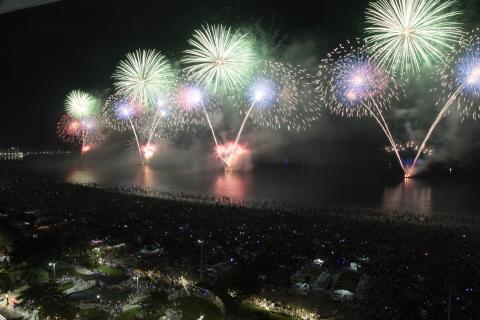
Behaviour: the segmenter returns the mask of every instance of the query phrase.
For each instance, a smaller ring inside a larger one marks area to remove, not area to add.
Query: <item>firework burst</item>
[[[141,162],[143,165],[144,158],[138,135],[138,130],[145,122],[145,117],[144,108],[137,102],[131,99],[126,98],[119,94],[112,94],[107,100],[104,106],[102,115],[105,122],[108,126],[118,131],[123,132],[131,130],[134,136]]]
[[[332,113],[348,117],[353,117],[374,116],[371,112],[372,108],[380,112],[390,108],[392,102],[398,100],[400,95],[403,91],[402,86],[390,74],[368,55],[367,50],[367,46],[363,41],[357,40],[339,46],[326,57],[322,62],[317,78],[317,86],[316,90],[318,94],[323,95],[323,100]]]
[[[319,117],[319,101],[315,98],[314,91],[313,78],[302,69],[294,67],[290,65],[277,62],[265,61],[260,67],[255,75],[246,91],[238,96],[234,104],[242,110],[243,119],[235,140],[232,146],[228,145],[228,149],[224,146],[216,147],[219,155],[226,154],[228,155],[222,158],[228,169],[231,165],[233,160],[236,156],[240,139],[248,119],[252,118],[255,125],[273,128],[276,129],[285,128],[289,130],[299,131],[304,129]],[[248,109],[244,108],[249,105]]]
[[[99,118],[95,117],[91,117],[89,118],[83,119],[79,122],[83,131],[83,145],[87,145],[91,146],[96,145],[100,143],[105,139],[105,135],[103,125]]]
[[[455,102],[451,102],[461,114],[462,119],[468,118],[472,118],[476,120],[480,119],[480,31],[479,27],[465,36],[447,57],[445,65],[435,77],[441,80],[440,85],[441,99],[437,104],[444,104],[457,91],[461,88],[457,94]]]
[[[175,78],[173,70],[169,62],[165,56],[154,50],[137,50],[126,55],[125,59],[120,62],[115,71],[112,77],[115,80],[114,85],[119,94],[137,103],[143,107],[147,107],[151,104],[155,104],[158,95],[169,89]]]
[[[320,117],[320,108],[321,102],[315,93],[314,78],[303,69],[279,62],[267,61],[260,65],[259,69],[252,79],[245,92],[240,93],[235,101],[235,105],[240,109],[244,117],[250,117],[254,125],[276,129],[280,129],[284,128],[290,131],[300,131],[307,128]],[[251,106],[248,110],[245,106]]]
[[[106,125],[115,130],[121,132],[123,132],[131,130],[131,122],[136,127],[140,127],[144,125],[145,121],[145,109],[138,103],[134,102],[134,101],[119,94],[112,94],[107,99],[103,109],[102,115]]]
[[[188,129],[194,131],[198,128],[208,125],[212,133],[214,139],[216,142],[216,138],[209,114],[218,112],[217,102],[214,95],[212,95],[206,90],[197,84],[189,81],[182,81],[176,89],[174,97],[174,107],[183,114],[184,121],[188,124]]]
[[[95,145],[100,143],[104,140],[105,136],[100,123],[97,118],[88,118],[77,120],[67,115],[63,115],[60,119],[57,125],[57,134],[61,140],[70,143],[81,144],[82,153],[88,151]]]
[[[226,27],[222,25],[207,25],[195,31],[193,37],[188,42],[192,48],[186,51],[182,61],[186,66],[185,71],[190,80],[197,81],[206,87],[214,91],[222,90],[227,91],[234,90],[244,84],[253,71],[257,60],[253,48],[252,42],[249,38],[248,34],[244,34],[238,31],[233,31],[230,27]]]
[[[81,135],[81,128],[80,121],[76,120],[68,115],[63,115],[60,119],[57,125],[57,134],[60,139],[65,142],[70,143],[76,143]]]
[[[348,117],[354,117],[371,116],[377,121],[390,143],[395,152],[401,168],[405,171],[403,163],[388,125],[383,115],[383,111],[390,108],[392,102],[398,100],[401,87],[388,72],[367,55],[368,48],[364,41],[357,40],[353,42],[349,42],[345,45],[340,45],[323,60],[320,66],[317,83],[317,92],[323,95],[323,99],[332,113]]]
[[[201,90],[197,87],[191,86],[187,84],[179,84],[172,92],[172,94],[159,97],[155,109],[152,108],[146,113],[146,117],[153,120],[149,126],[145,125],[139,126],[139,134],[146,143],[145,145],[154,144],[163,139],[172,139],[182,133],[189,132],[195,132],[200,126],[204,126],[205,122],[201,111],[203,108],[202,104],[206,98]],[[209,105],[213,106],[212,102],[208,100]]]
[[[418,71],[422,65],[429,66],[444,59],[444,50],[451,48],[462,34],[461,25],[454,20],[461,12],[451,10],[457,2],[453,0],[379,0],[370,3],[367,9],[366,16],[367,27],[366,31],[368,35],[366,39],[369,44],[372,55],[380,64],[392,70],[403,73],[409,70]]]
[[[415,174],[415,165],[425,148],[433,132],[436,128],[441,120],[449,111],[452,105],[456,105],[457,110],[460,112],[462,119],[469,118],[478,119],[480,115],[480,109],[479,105],[480,99],[480,30],[478,27],[463,37],[448,56],[445,65],[435,77],[441,79],[439,91],[441,92],[442,99],[436,103],[443,105],[436,118],[429,129],[418,151],[410,171],[409,175]]]
[[[97,99],[90,94],[79,90],[72,90],[67,96],[65,101],[66,109],[67,113],[72,117],[77,119],[89,117],[93,115],[97,111],[96,108],[98,104]]]

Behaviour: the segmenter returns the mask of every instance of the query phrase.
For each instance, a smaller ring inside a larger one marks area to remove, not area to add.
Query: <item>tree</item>
[[[78,310],[73,304],[70,297],[64,294],[55,282],[48,282],[44,283],[37,283],[32,285],[23,291],[21,293],[19,298],[21,302],[19,306],[30,311],[37,310],[40,319],[52,318],[65,319],[65,320],[74,319]]]
[[[0,293],[3,292],[8,292],[15,289],[19,283],[18,278],[19,280],[19,272],[15,269],[10,267],[6,267],[8,268],[0,269]]]

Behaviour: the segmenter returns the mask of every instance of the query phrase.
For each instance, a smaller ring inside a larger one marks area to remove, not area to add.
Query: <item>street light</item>
[[[139,291],[139,278],[140,277],[136,276],[135,275],[134,280],[136,280],[136,290],[138,294]]]
[[[204,241],[200,239],[196,241],[198,242],[196,243],[200,244],[200,280],[203,281],[203,247]]]
[[[57,262],[49,262],[49,264],[48,265],[53,268],[53,277],[56,278],[56,266]]]

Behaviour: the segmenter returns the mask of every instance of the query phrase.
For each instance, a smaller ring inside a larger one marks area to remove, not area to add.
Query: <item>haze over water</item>
[[[218,170],[199,172],[187,171],[177,168],[157,168],[153,166],[127,165],[114,166],[82,160],[50,160],[31,160],[3,166],[9,171],[28,173],[73,183],[113,186],[137,186],[150,189],[154,188],[160,191],[179,192],[226,197],[239,200],[276,201],[293,203],[320,208],[325,207],[361,207],[374,209],[408,211],[422,215],[440,214],[457,216],[462,215],[480,217],[480,199],[478,195],[480,184],[473,180],[456,179],[452,176],[441,180],[432,181],[421,179],[402,179],[398,177],[387,177],[368,172],[340,171],[292,168],[257,168],[250,172],[236,172],[228,173]]]

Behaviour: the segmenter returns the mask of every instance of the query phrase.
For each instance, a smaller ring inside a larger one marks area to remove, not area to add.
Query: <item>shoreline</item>
[[[216,206],[235,207],[241,209],[249,209],[273,212],[277,211],[286,214],[308,216],[314,217],[320,215],[324,217],[329,216],[333,217],[340,216],[355,220],[359,220],[384,222],[388,221],[400,223],[412,223],[427,226],[428,224],[442,226],[454,226],[458,228],[466,227],[480,230],[480,218],[465,214],[459,214],[451,215],[438,213],[431,215],[404,210],[385,210],[373,208],[357,206],[343,206],[315,207],[303,206],[297,203],[273,201],[251,200],[241,200],[226,196],[218,196],[194,193],[164,191],[154,187],[146,188],[138,185],[124,186],[108,185],[92,183],[79,183],[63,181],[58,179],[53,179],[37,176],[39,177],[32,178],[16,174],[11,177],[19,177],[33,181],[43,181],[60,185],[67,185],[96,190],[101,190],[108,193],[116,193],[128,196],[139,197],[154,200],[159,200],[177,202],[183,202],[209,206]]]

